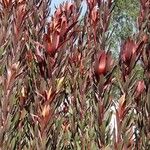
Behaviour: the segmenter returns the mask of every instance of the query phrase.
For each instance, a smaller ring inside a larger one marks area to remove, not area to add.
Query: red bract
[[[125,80],[127,76],[131,73],[132,70],[135,66],[138,60],[139,60],[142,53],[143,48],[143,44],[147,41],[144,41],[145,39],[138,40],[140,41],[136,43],[133,39],[129,38],[127,40],[123,42],[121,46],[120,57],[120,64],[122,72],[122,73],[124,80]]]
[[[128,38],[127,41],[124,42],[121,46],[121,59],[124,63],[129,64],[133,58],[134,54],[135,56],[136,54],[137,45],[132,39]]]
[[[60,37],[58,32],[56,31],[50,36],[49,37],[46,33],[44,36],[45,47],[47,52],[52,55],[55,53],[58,47],[59,43],[59,39]]]
[[[110,54],[104,51],[101,51],[98,55],[98,57],[95,64],[95,71],[97,75],[106,75],[110,70],[113,65],[113,60]]]
[[[142,94],[146,88],[145,83],[142,79],[141,81],[138,81],[137,83],[136,92],[137,97],[138,96]]]
[[[68,40],[69,36],[71,36],[73,31],[72,30],[75,25],[76,25],[78,17],[78,15],[75,11],[75,7],[74,3],[67,3],[67,2],[62,5],[55,11],[54,16],[53,16],[51,21],[48,25],[47,29],[47,33],[45,34],[43,39],[44,41],[44,45],[47,53],[51,55],[52,57],[56,53],[58,49],[64,42]]]
[[[131,71],[134,67],[136,63],[140,57],[142,48],[144,42],[141,40],[140,42],[136,43],[130,38],[127,39],[127,40],[123,42],[121,46],[120,57],[120,64],[122,72],[122,74],[125,81],[126,79],[126,78],[131,72]]]

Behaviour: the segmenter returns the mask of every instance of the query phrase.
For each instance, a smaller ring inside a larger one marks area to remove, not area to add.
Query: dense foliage
[[[87,8],[85,15],[81,17],[81,0],[75,0],[71,2],[65,2],[58,7],[53,15],[49,19],[51,0],[2,0],[0,3],[0,102],[0,149],[5,150],[55,150],[63,149],[67,150],[71,149],[76,150],[95,150],[99,149],[106,150],[126,150],[130,149],[143,150],[150,150],[150,45],[150,0],[90,0],[86,0]],[[116,48],[118,56],[117,58],[112,55]],[[137,5],[133,12],[132,10]]]

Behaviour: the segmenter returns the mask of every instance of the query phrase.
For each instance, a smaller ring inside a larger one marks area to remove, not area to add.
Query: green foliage
[[[118,56],[120,42],[128,37],[134,35],[132,34],[136,33],[137,29],[136,25],[137,21],[137,17],[139,13],[140,5],[139,6],[139,1],[135,0],[115,0],[114,9],[113,13],[112,14],[112,18],[110,26],[110,30],[113,31],[112,39],[111,40],[111,44],[113,51],[114,55],[117,56]]]

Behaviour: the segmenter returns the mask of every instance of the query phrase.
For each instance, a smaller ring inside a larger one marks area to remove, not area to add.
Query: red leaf
[[[107,57],[105,52],[103,52],[100,57],[99,60],[98,70],[99,74],[104,74],[106,70],[106,59]]]

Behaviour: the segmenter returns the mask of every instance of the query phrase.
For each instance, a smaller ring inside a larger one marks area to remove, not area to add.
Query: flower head
[[[95,71],[97,75],[105,75],[109,72],[113,65],[113,60],[110,54],[110,53],[104,51],[100,51],[100,53],[98,55],[95,65]]]
[[[126,63],[126,64],[131,62],[131,58],[132,59],[135,54],[136,56],[137,45],[132,39],[128,38],[127,40],[122,43],[121,48],[121,54],[120,52],[121,56],[121,60],[125,63]]]

